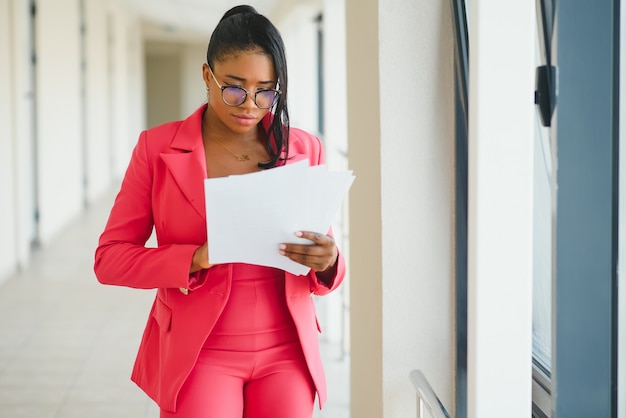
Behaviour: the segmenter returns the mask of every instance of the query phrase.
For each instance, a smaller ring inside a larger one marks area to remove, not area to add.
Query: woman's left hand
[[[279,246],[279,253],[300,264],[310,267],[313,271],[320,272],[324,271],[334,266],[338,256],[338,251],[334,239],[330,236],[318,233],[307,231],[297,231],[296,236],[310,240],[313,244],[306,244],[284,243]]]

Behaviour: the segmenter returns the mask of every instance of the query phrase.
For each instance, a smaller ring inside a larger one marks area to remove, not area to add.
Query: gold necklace
[[[216,142],[229,152],[236,160],[242,162],[249,161],[252,154],[253,156],[254,152],[255,151],[251,151],[248,153],[239,155],[235,153],[224,144],[222,142],[215,138],[213,138]]]

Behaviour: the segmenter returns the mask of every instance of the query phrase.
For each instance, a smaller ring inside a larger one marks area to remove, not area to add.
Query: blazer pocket
[[[152,315],[162,332],[169,332],[171,328],[172,313],[171,308],[158,298],[157,297]]]

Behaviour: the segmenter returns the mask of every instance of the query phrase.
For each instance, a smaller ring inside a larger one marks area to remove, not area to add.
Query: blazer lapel
[[[206,176],[206,161],[202,138],[202,116],[206,108],[205,104],[182,122],[178,131],[171,142],[171,153],[161,153],[161,157],[181,191],[200,215],[206,217],[204,197],[204,180]]]

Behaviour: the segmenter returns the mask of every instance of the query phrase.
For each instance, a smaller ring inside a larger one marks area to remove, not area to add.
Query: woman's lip
[[[250,125],[256,122],[256,118],[254,116],[245,114],[235,114],[234,117],[238,122],[239,123],[243,125]]]

